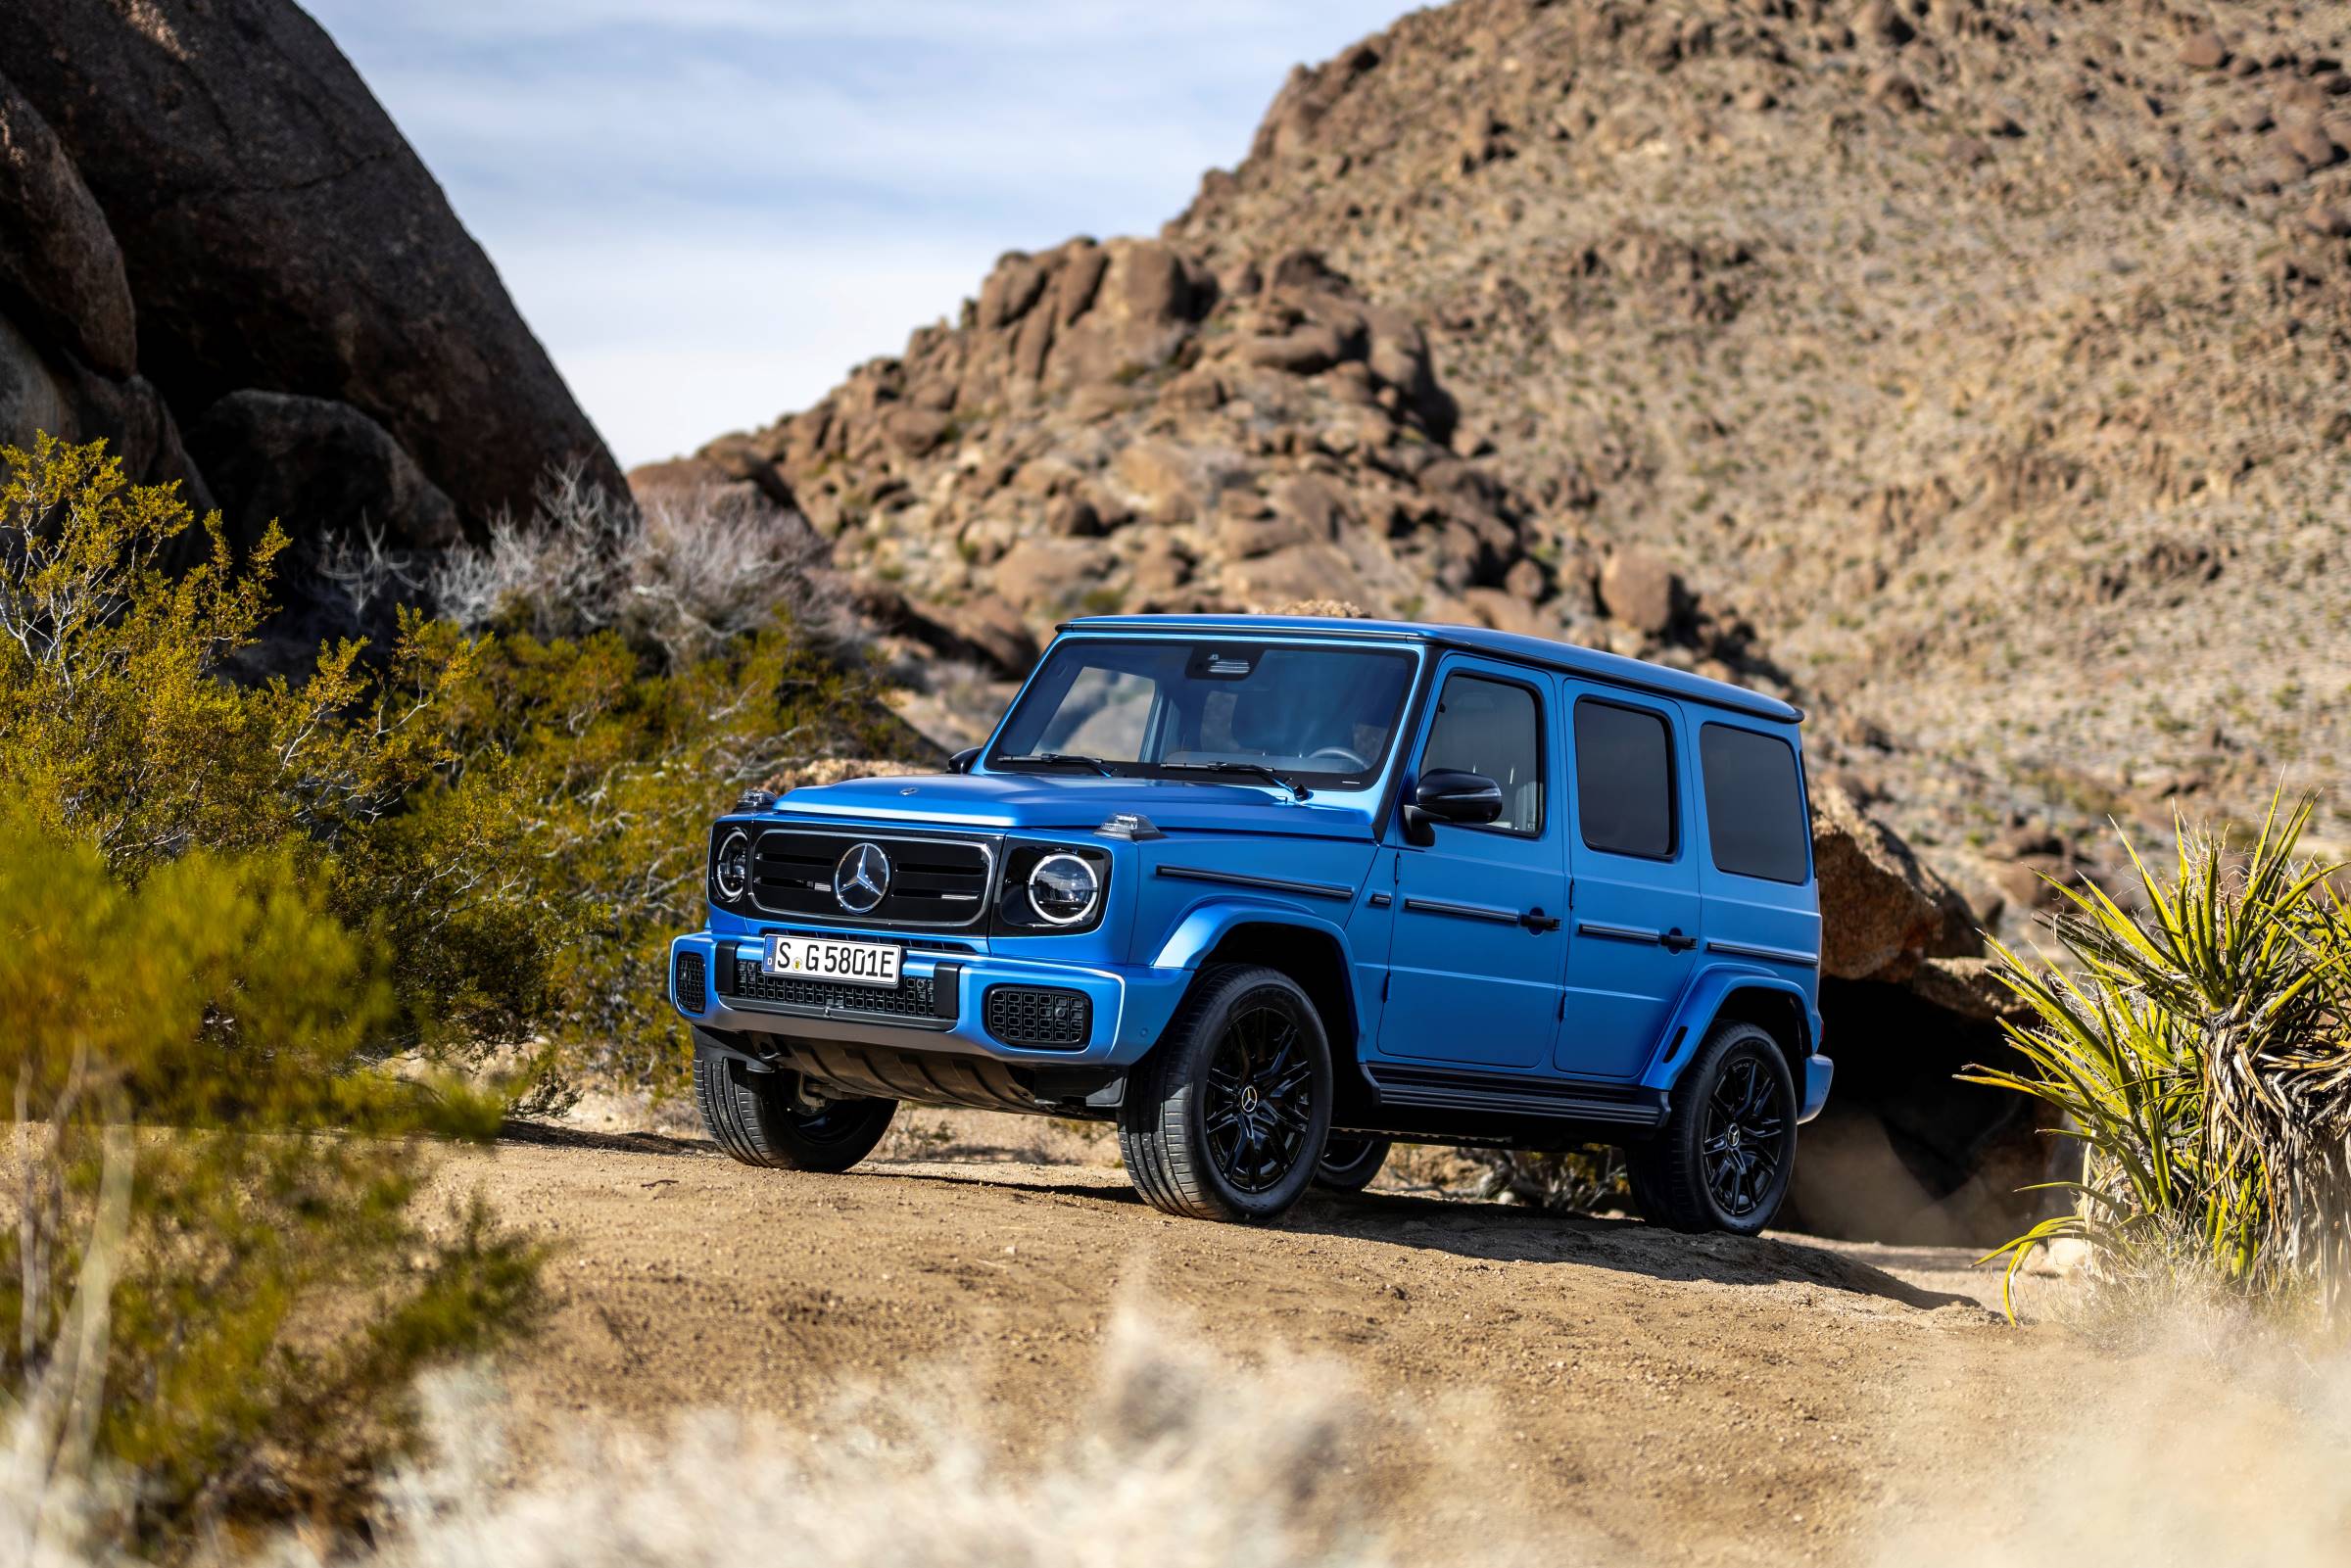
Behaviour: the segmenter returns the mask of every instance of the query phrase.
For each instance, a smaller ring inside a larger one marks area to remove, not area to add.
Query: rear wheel
[[[1327,1138],[1313,1179],[1314,1185],[1326,1190],[1345,1192],[1361,1191],[1378,1174],[1391,1149],[1391,1140],[1373,1135],[1354,1134],[1333,1134]]]
[[[1635,1205],[1646,1219],[1680,1230],[1755,1234],[1771,1222],[1787,1195],[1797,1153],[1797,1103],[1791,1070],[1778,1041],[1759,1025],[1734,1021],[1716,1026],[1675,1090],[1667,1121],[1651,1142],[1626,1149],[1627,1166]]]
[[[1131,1178],[1145,1200],[1166,1212],[1210,1219],[1259,1222],[1276,1217],[1294,1204],[1313,1178],[1328,1131],[1333,1079],[1324,1030],[1310,999],[1291,978],[1270,968],[1231,965],[1206,970],[1159,1045],[1129,1080],[1120,1116],[1121,1148]]]
[[[741,1058],[697,1044],[694,1067],[695,1094],[703,1124],[718,1148],[739,1162],[761,1166],[831,1172],[844,1171],[869,1155],[887,1131],[897,1107],[895,1100],[867,1098],[830,1100],[811,1107],[800,1103],[793,1073],[756,1070]]]

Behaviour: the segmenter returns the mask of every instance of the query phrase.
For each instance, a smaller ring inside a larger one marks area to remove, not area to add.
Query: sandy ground
[[[1136,1313],[1248,1367],[1294,1354],[1326,1358],[1394,1419],[1368,1440],[1397,1540],[1442,1531],[1459,1555],[1461,1472],[1416,1465],[1403,1449],[1455,1436],[1476,1453],[1476,1488],[1497,1506],[1552,1522],[1586,1552],[1665,1561],[1861,1560],[1903,1520],[1923,1517],[1976,1481],[1970,1465],[2001,1433],[2049,1432],[2060,1417],[2073,1354],[2056,1330],[2011,1327],[1987,1306],[1997,1285],[1957,1251],[1670,1235],[1628,1220],[1579,1219],[1395,1192],[1311,1199],[1275,1229],[1171,1220],[1141,1205],[1099,1144],[1051,1123],[988,1117],[1003,1139],[975,1146],[965,1129],[902,1128],[875,1161],[842,1177],[745,1169],[694,1137],[536,1127],[450,1161],[440,1180],[453,1191],[483,1186],[508,1220],[538,1228],[555,1245],[549,1331],[506,1365],[516,1452],[525,1467],[600,1417],[655,1427],[685,1410],[718,1406],[820,1426],[844,1393],[927,1384],[967,1388],[996,1449],[1017,1457],[1078,1421],[1113,1318]],[[953,1134],[954,1160],[909,1158]]]

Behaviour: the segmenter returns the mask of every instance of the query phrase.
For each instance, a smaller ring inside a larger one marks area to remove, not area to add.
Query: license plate
[[[896,944],[846,941],[823,938],[768,935],[762,967],[765,974],[879,987],[895,987],[899,982],[903,948]]]

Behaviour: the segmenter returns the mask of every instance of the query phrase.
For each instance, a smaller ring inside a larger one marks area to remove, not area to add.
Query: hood
[[[1238,784],[1022,774],[1018,775],[941,775],[862,779],[792,790],[775,802],[766,815],[796,818],[836,818],[984,830],[1091,830],[1122,811],[1145,816],[1164,832],[1186,831],[1270,833],[1320,837],[1368,837],[1375,795],[1366,792],[1319,794],[1302,803],[1270,786]]]

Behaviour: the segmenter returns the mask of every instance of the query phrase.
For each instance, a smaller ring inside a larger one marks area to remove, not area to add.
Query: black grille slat
[[[760,835],[753,851],[751,896],[758,909],[785,916],[952,927],[978,924],[987,913],[992,869],[989,849],[984,842],[902,837],[884,832],[866,834],[769,829]],[[861,916],[845,912],[833,895],[832,878],[841,856],[858,842],[874,842],[889,857],[891,872],[888,895],[876,909]]]
[[[840,1012],[891,1017],[936,1018],[933,978],[906,976],[895,989],[766,974],[758,958],[738,957],[731,997],[821,1012]]]
[[[1084,1046],[1091,1031],[1091,1003],[1086,994],[1070,989],[999,985],[988,988],[984,1002],[984,1022],[989,1034],[1006,1044],[1036,1049],[1073,1049]]]

